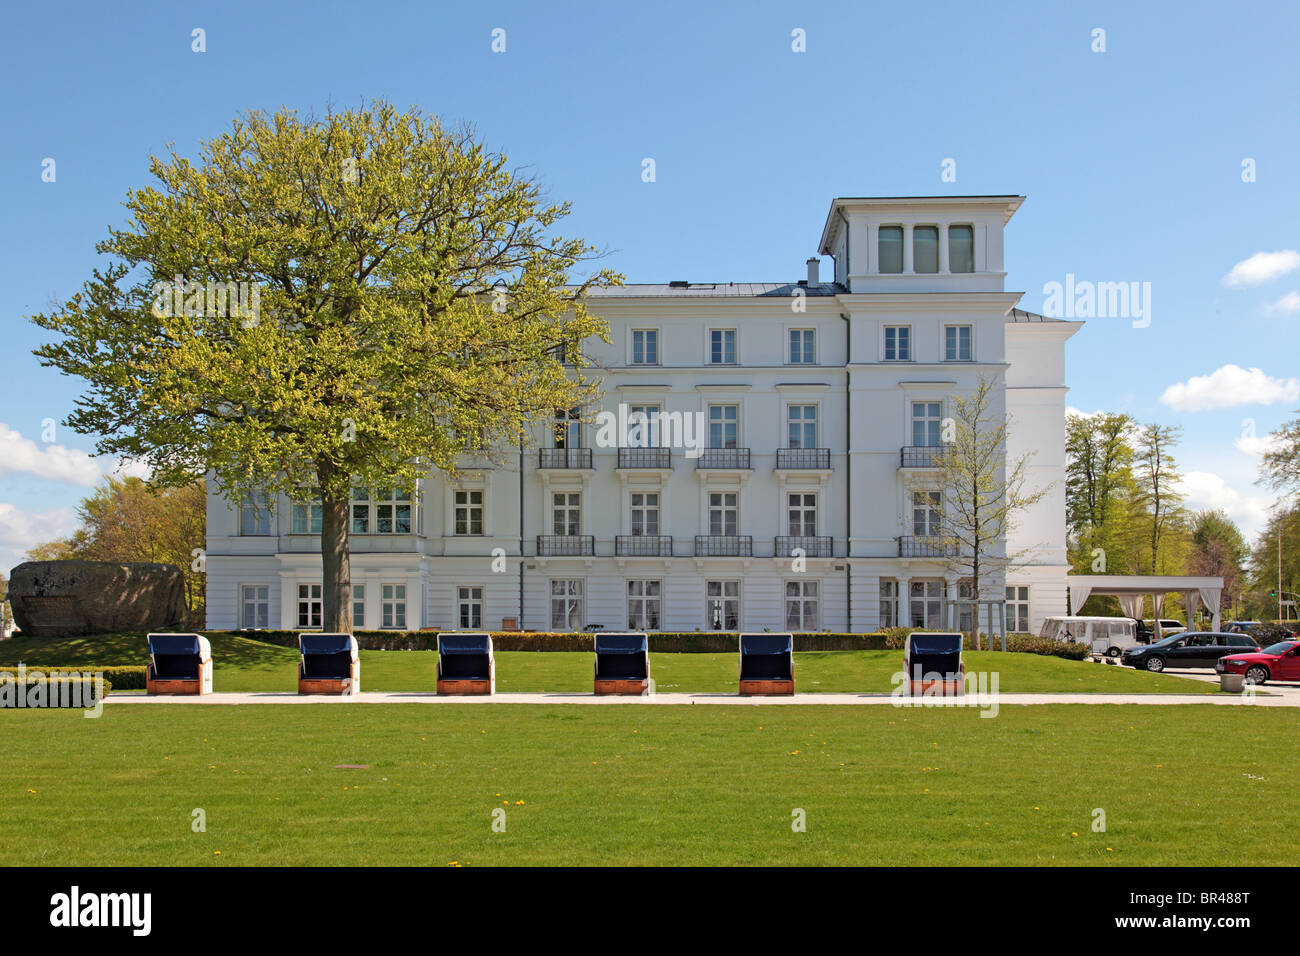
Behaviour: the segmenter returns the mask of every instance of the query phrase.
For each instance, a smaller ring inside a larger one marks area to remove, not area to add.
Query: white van
[[[1072,643],[1084,643],[1090,646],[1094,654],[1117,658],[1126,650],[1137,646],[1136,623],[1133,619],[1125,618],[1077,616],[1046,617],[1040,632],[1039,637]]]

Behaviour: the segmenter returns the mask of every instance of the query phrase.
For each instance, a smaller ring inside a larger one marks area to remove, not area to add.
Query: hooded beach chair
[[[358,643],[351,634],[305,632],[298,635],[300,655],[298,678],[298,694],[350,695],[360,693],[360,664]]]
[[[963,635],[959,633],[934,633],[912,632],[906,639],[904,656],[905,686],[909,695],[932,695],[955,696],[964,694],[964,663],[962,659]]]
[[[595,695],[643,695],[649,692],[649,679],[648,636],[644,633],[632,632],[596,633],[595,639],[594,690]]]
[[[146,687],[148,695],[199,695],[212,693],[213,665],[210,643],[205,637],[196,633],[151,633],[146,636],[150,660],[147,671]]]
[[[495,668],[491,635],[485,632],[444,632],[437,635],[438,654],[436,690],[438,694],[457,695],[492,695],[495,688]]]
[[[739,692],[741,696],[765,696],[794,695],[793,663],[793,635],[789,633],[778,634],[764,633],[740,633],[740,655]]]

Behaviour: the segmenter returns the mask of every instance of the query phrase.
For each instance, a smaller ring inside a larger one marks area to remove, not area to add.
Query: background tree
[[[61,338],[36,350],[43,363],[89,383],[67,423],[77,431],[99,435],[98,452],[145,461],[160,486],[183,486],[211,471],[219,491],[234,503],[252,500],[259,491],[322,504],[323,624],[327,630],[351,630],[348,506],[352,487],[397,488],[415,494],[418,480],[435,469],[451,472],[466,446],[514,446],[555,409],[587,405],[596,394],[580,350],[568,350],[569,369],[557,359],[556,348],[608,332],[583,304],[590,288],[620,280],[606,269],[575,279],[573,272],[596,252],[587,243],[551,232],[570,207],[545,201],[537,181],[508,169],[506,156],[489,151],[468,129],[447,129],[432,117],[377,102],[368,108],[303,118],[291,111],[248,113],[189,160],[173,151],[150,165],[157,184],[128,193],[129,222],[96,248],[111,258],[60,311],[33,320]],[[232,311],[228,284],[250,283]]]
[[[1300,417],[1286,423],[1273,434],[1275,441],[1273,447],[1261,457],[1261,481],[1273,489],[1292,499],[1300,496]]]
[[[1190,551],[1186,564],[1186,573],[1195,576],[1221,576],[1224,581],[1221,610],[1225,612],[1240,605],[1244,577],[1243,567],[1250,553],[1243,536],[1234,522],[1222,510],[1200,511],[1193,516]]]
[[[1251,619],[1274,620],[1278,614],[1279,542],[1280,537],[1281,589],[1290,592],[1300,592],[1300,507],[1281,507],[1273,510],[1265,527],[1251,548],[1249,562],[1249,591],[1243,612]]]
[[[76,557],[72,538],[63,538],[37,544],[26,552],[27,559],[31,561],[46,561],[68,559]]]
[[[1072,551],[1071,562],[1077,573],[1092,573],[1099,557],[1104,558],[1100,566],[1108,571],[1113,552],[1119,553],[1131,510],[1135,488],[1132,467],[1134,452],[1130,439],[1137,425],[1128,414],[1101,412],[1093,416],[1068,415],[1066,419],[1066,490],[1067,526]]]
[[[2,572],[0,572],[0,639],[8,634],[9,628],[12,621],[12,615],[8,600],[7,592],[8,582],[7,576]]]
[[[1181,433],[1181,427],[1147,424],[1140,427],[1136,436],[1135,473],[1139,501],[1146,515],[1149,550],[1148,574],[1162,574],[1161,547],[1171,532],[1182,530],[1186,515],[1181,505],[1182,497],[1175,488],[1179,478],[1172,452]],[[1172,563],[1181,566],[1181,562],[1174,555],[1166,555]]]

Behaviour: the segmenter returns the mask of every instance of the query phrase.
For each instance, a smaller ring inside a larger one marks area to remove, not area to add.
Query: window
[[[791,493],[787,495],[788,514],[788,535],[793,536],[816,536],[816,527],[817,495],[813,493]]]
[[[352,519],[351,534],[368,534],[370,530],[370,510],[368,490],[363,488],[353,488],[351,495],[352,499]]]
[[[709,405],[709,447],[714,449],[723,448],[738,448],[738,405]]]
[[[939,262],[939,235],[937,226],[915,226],[913,230],[913,272],[918,273],[937,273]]]
[[[1008,631],[1025,633],[1029,631],[1029,586],[1007,586],[1006,591],[1006,618]]]
[[[321,628],[322,616],[322,586],[318,584],[299,584],[297,589],[298,593],[297,607],[298,611],[298,626],[302,628]]]
[[[725,492],[721,493],[711,493],[709,497],[709,519],[710,535],[717,536],[735,536],[738,532],[738,494],[734,492]]]
[[[556,409],[554,417],[553,436],[555,448],[576,448],[581,447],[581,425],[579,408],[571,409]]]
[[[903,273],[903,226],[894,226],[881,226],[879,230],[878,243],[879,272],[884,273]]]
[[[736,330],[710,330],[710,352],[709,363],[731,365],[736,364]]]
[[[935,447],[941,445],[941,431],[942,425],[941,402],[912,402],[912,446]]]
[[[818,601],[819,583],[815,581],[788,581],[785,586],[786,628],[792,631],[811,631],[818,629]]]
[[[376,532],[382,534],[411,534],[411,497],[409,492],[397,491],[390,489],[379,489],[374,492],[375,528]]]
[[[551,580],[551,615],[550,626],[552,631],[580,630],[583,625],[583,580]]]
[[[815,329],[791,329],[789,333],[789,364],[815,364]]]
[[[910,326],[887,326],[884,330],[885,340],[884,357],[885,361],[911,361],[910,346]]]
[[[365,626],[365,585],[352,585],[352,624],[354,630],[360,629]]]
[[[632,493],[631,498],[631,534],[635,536],[653,536],[659,534],[659,493]]]
[[[937,537],[941,534],[940,519],[941,497],[940,492],[917,491],[913,493],[913,534],[917,537]]]
[[[269,587],[260,585],[242,587],[242,628],[269,629]]]
[[[462,490],[454,492],[454,509],[453,522],[455,535],[483,535],[483,492],[479,490]]]
[[[658,365],[658,330],[632,330],[632,365]]]
[[[381,628],[405,629],[407,620],[406,585],[400,584],[382,584],[381,589]]]
[[[914,580],[910,582],[909,596],[909,626],[936,628],[941,627],[941,611],[943,582],[939,580]]]
[[[628,604],[628,627],[632,630],[658,630],[660,626],[661,596],[661,581],[632,580],[627,582]]]
[[[241,506],[240,534],[245,535],[271,535],[270,523],[271,507],[268,496],[263,492],[255,492],[251,500],[244,502]]]
[[[957,629],[961,631],[970,631],[975,630],[974,621],[974,612],[977,605],[958,604],[958,622]],[[975,600],[973,587],[971,581],[958,582],[957,595],[959,601],[970,601]]]
[[[629,447],[659,447],[659,421],[660,409],[659,405],[642,404],[628,405],[628,434],[627,439]]]
[[[457,588],[457,611],[458,627],[463,630],[478,630],[482,628],[483,614],[483,588],[478,586],[462,586]]]
[[[706,581],[706,629],[717,631],[730,631],[739,629],[739,600],[740,582],[736,580]]]
[[[553,493],[553,531],[554,535],[571,536],[579,535],[581,524],[580,493]]]
[[[955,225],[948,228],[949,243],[949,271],[953,273],[974,273],[974,258],[973,227],[969,225]]]
[[[899,587],[897,579],[881,578],[879,582],[880,602],[880,608],[879,627],[884,628],[891,628],[903,626],[900,621],[899,614]]]
[[[320,534],[322,526],[322,505],[318,503],[293,503],[292,508],[292,534]]]
[[[970,361],[972,357],[971,337],[972,331],[971,326],[945,326],[945,361]]]
[[[787,405],[787,447],[794,449],[811,449],[817,447],[817,405]]]

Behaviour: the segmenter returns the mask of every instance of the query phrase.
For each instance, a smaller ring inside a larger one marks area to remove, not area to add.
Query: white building
[[[817,260],[809,259],[806,281],[766,284],[677,282],[602,289],[592,307],[608,321],[613,345],[592,345],[591,357],[604,371],[604,410],[659,417],[659,435],[638,431],[606,445],[592,422],[538,428],[536,447],[494,460],[467,461],[457,478],[430,477],[410,501],[379,490],[353,500],[352,555],[355,629],[493,628],[509,622],[534,630],[605,629],[863,631],[896,624],[938,624],[942,595],[958,595],[956,575],[921,542],[932,501],[915,497],[915,478],[924,473],[948,396],[970,392],[981,376],[997,376],[997,398],[1012,419],[1009,457],[1032,451],[1032,482],[1051,491],[1020,520],[1009,549],[1024,556],[985,596],[1006,590],[1013,629],[1037,629],[1044,616],[1066,612],[1064,473],[1064,343],[1081,325],[1018,311],[1020,293],[1004,292],[1004,228],[1023,196],[840,198],[831,204],[818,249],[834,261],[833,282],[819,282]],[[210,493],[207,518],[207,607],[209,628],[316,626],[320,616],[319,519],[309,506],[233,509]],[[704,425],[704,450],[696,459],[683,447],[666,447],[674,414]],[[796,547],[808,555],[801,569],[790,556]]]

